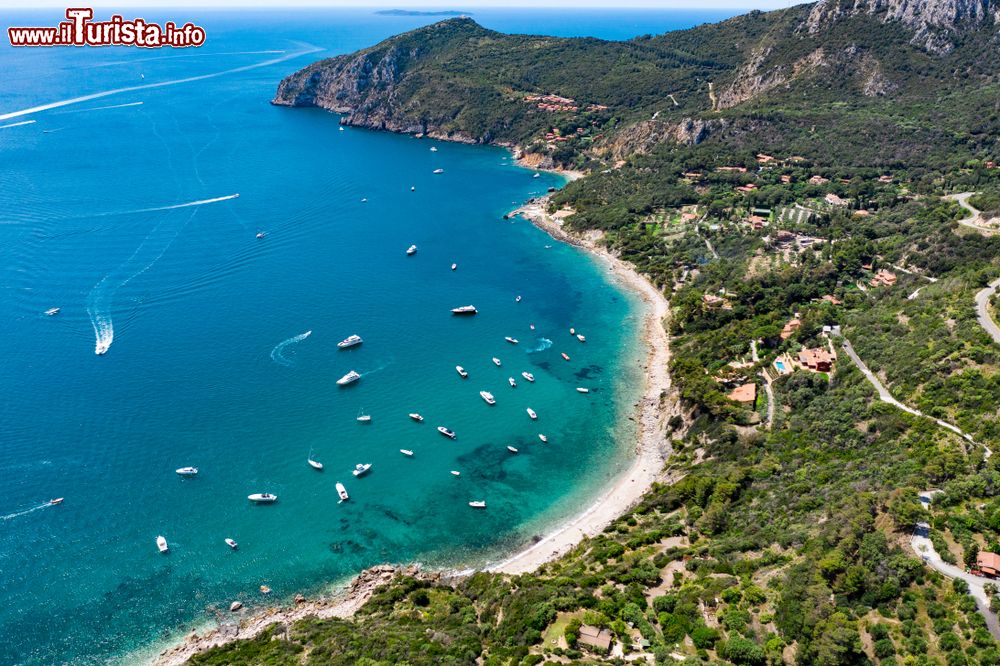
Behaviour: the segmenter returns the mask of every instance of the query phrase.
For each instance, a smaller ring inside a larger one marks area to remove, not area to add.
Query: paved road
[[[948,578],[960,579],[966,582],[980,612],[984,617],[989,630],[995,640],[1000,640],[1000,622],[995,614],[989,610],[989,599],[984,587],[985,583],[991,580],[970,574],[956,566],[944,562],[934,548],[929,538],[929,526],[925,523],[919,523],[911,538],[911,547],[923,560],[927,564]]]
[[[988,309],[989,300],[1000,286],[1000,278],[990,283],[988,287],[978,292],[975,297],[977,316],[979,323],[987,332],[997,344],[1000,344],[1000,328],[990,315]]]
[[[962,225],[969,227],[981,232],[994,233],[998,230],[988,226],[984,226],[980,211],[976,209],[968,203],[968,199],[977,192],[966,192],[963,193],[945,196],[945,199],[952,200],[959,204],[964,209],[969,212],[969,216],[958,221]]]

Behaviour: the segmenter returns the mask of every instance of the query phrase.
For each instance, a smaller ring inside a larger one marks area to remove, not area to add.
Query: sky
[[[434,0],[429,4],[420,0],[175,0],[93,0],[86,2],[67,0],[0,0],[0,8],[27,8],[81,6],[95,7],[99,10],[105,8],[172,7],[285,7],[374,7],[420,9],[448,9],[473,11],[478,7],[563,7],[612,8],[633,7],[693,9],[737,9],[747,11],[754,9],[777,9],[799,4],[803,0],[458,0],[450,4],[443,4],[441,0]]]

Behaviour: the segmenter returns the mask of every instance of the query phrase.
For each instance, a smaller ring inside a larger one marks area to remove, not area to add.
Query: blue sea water
[[[278,79],[321,56],[350,51],[434,18],[377,16],[370,11],[233,12],[180,9],[141,11],[149,20],[191,20],[206,27],[210,41],[198,51],[0,48],[0,115],[111,90],[213,75],[192,81],[117,93],[0,121],[0,138],[0,465],[5,481],[0,501],[0,664],[106,663],[212,619],[233,600],[262,605],[261,584],[279,598],[319,589],[374,563],[416,561],[439,567],[494,560],[582,505],[628,464],[630,412],[640,387],[639,303],[609,281],[605,267],[520,220],[503,221],[503,213],[562,180],[514,166],[505,151],[337,127],[336,117],[322,111],[269,106]],[[723,15],[668,12],[483,11],[475,17],[495,30],[620,38],[694,25]],[[8,24],[51,25],[61,17],[54,11],[8,12]],[[277,504],[254,507],[245,497],[251,492],[276,492]],[[451,317],[450,308],[471,303],[481,310],[477,317]],[[355,332],[365,344],[339,352],[335,343]],[[334,381],[352,368],[364,377],[343,389]],[[357,480],[349,472],[359,462],[374,463],[370,474]],[[173,470],[190,464],[202,470],[196,478],[180,478]],[[338,505],[335,482],[344,482],[352,500]],[[459,433],[453,442],[434,432],[439,423]],[[165,535],[171,552],[159,555],[153,539]],[[492,390],[499,404],[488,407],[477,394]],[[323,473],[306,466],[310,455],[326,464]],[[469,509],[472,499],[486,499],[487,511]],[[571,326],[588,336],[583,345],[568,333]],[[370,426],[356,422],[360,410],[373,416]],[[406,417],[413,410],[427,417],[421,425]],[[226,536],[241,543],[238,552],[224,546]]]

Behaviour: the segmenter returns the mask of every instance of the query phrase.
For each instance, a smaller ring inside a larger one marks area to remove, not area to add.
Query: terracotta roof
[[[736,402],[743,403],[754,403],[756,400],[757,387],[755,383],[750,383],[739,386],[727,395],[727,398]]]

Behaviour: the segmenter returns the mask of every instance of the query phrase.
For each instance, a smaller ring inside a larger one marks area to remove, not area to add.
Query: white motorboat
[[[512,344],[518,344],[518,340],[512,337],[508,336],[507,335],[504,339],[508,342]]]
[[[432,174],[442,174],[444,173],[444,169],[443,168],[440,168],[433,170]]]
[[[539,173],[535,173],[533,176],[533,178],[539,178],[540,176],[540,174]]]
[[[586,342],[586,338],[585,336],[581,334],[577,334],[577,338],[581,343]]]
[[[355,469],[351,472],[355,477],[359,477],[363,475],[371,469],[372,465],[371,463],[366,463],[362,464],[356,464]]]
[[[525,371],[521,373],[522,377],[529,382],[533,382],[536,380],[535,379],[533,374],[526,371]]]
[[[50,505],[57,505],[61,504],[64,500],[64,498],[53,498],[55,499],[50,499],[48,503]]]
[[[358,422],[366,424],[370,423],[372,419],[371,415],[365,414],[362,408],[356,418]]]
[[[368,199],[366,198],[362,198],[361,201],[363,203],[367,203]]]
[[[256,234],[256,238],[258,239],[262,239],[266,236],[266,232],[261,231]]]
[[[53,307],[45,311],[44,314],[48,316],[53,316],[59,313],[61,308],[57,307]]]
[[[490,392],[483,390],[479,394],[486,403],[490,405],[495,405],[496,401],[494,397]]]
[[[306,462],[314,469],[319,470],[323,470],[324,467],[323,464],[310,458]]]
[[[519,450],[516,448],[512,446],[508,445],[507,447],[508,451],[512,453],[513,454],[517,454]]]
[[[493,357],[492,360],[495,365],[499,367],[502,365],[502,364],[499,358],[495,357]]]
[[[565,352],[561,353],[562,358],[566,361],[570,361],[570,358]]]
[[[198,469],[194,467],[183,467],[175,470],[178,475],[185,476],[193,476],[198,474]]]
[[[335,487],[340,498],[340,502],[348,501],[349,496],[344,485],[338,481],[335,486]]]
[[[418,413],[410,413],[409,416],[411,419],[417,422],[423,422],[424,418],[423,416]]]
[[[576,334],[575,330],[576,329],[571,327],[569,330],[571,335],[575,335]]]
[[[431,152],[437,152],[439,148],[432,146],[430,149]]]
[[[415,186],[411,186],[410,192],[415,192]]]
[[[453,470],[452,469],[451,473],[453,476],[458,477],[462,474],[459,471]]]
[[[576,388],[577,392],[585,394],[590,392],[589,388],[582,387],[578,387]]]
[[[473,305],[467,305],[454,308],[451,311],[453,315],[473,315],[477,314],[477,308]]]
[[[536,420],[537,418],[537,414],[533,409],[529,407],[530,408],[526,408],[527,413],[532,420]]]
[[[453,440],[454,440],[458,437],[455,432],[443,426],[438,426],[437,431],[443,435]]]
[[[457,372],[463,379],[468,377],[468,374],[466,370],[461,366],[456,366],[455,368]]]
[[[534,324],[529,324],[530,331],[531,330],[535,330],[535,328]]]
[[[345,129],[342,125],[340,128],[339,126],[339,131],[345,131]]]
[[[486,508],[486,503],[487,502],[479,500],[481,501],[471,501],[468,503],[470,507],[475,508]]]
[[[408,256],[412,256],[416,253],[418,249],[416,245],[412,245],[407,248],[406,253]]]
[[[542,434],[538,434],[539,439],[544,443],[548,443],[548,439],[546,435]]]
[[[412,450],[402,449],[400,449],[400,454],[401,452],[404,456],[411,457],[415,454]]]
[[[353,334],[336,344],[338,348],[343,349],[351,347],[362,343],[363,339],[359,336],[355,334]]]
[[[515,302],[520,302],[522,299],[523,298],[519,295],[517,295],[515,299]]]
[[[273,503],[278,499],[276,495],[269,493],[256,493],[248,495],[248,500],[255,503]]]
[[[234,550],[238,549],[238,543],[234,540],[231,538],[226,538],[224,541],[230,548]]]
[[[509,377],[508,380],[509,383],[512,388],[516,388],[517,386],[516,380],[512,377]]]
[[[167,553],[169,549],[166,539],[162,535],[156,537],[156,544],[160,553]]]
[[[336,381],[337,385],[341,386],[345,386],[355,382],[361,378],[361,375],[357,372],[352,370]]]
[[[451,266],[451,270],[454,271],[457,269],[457,263],[453,263]]]

